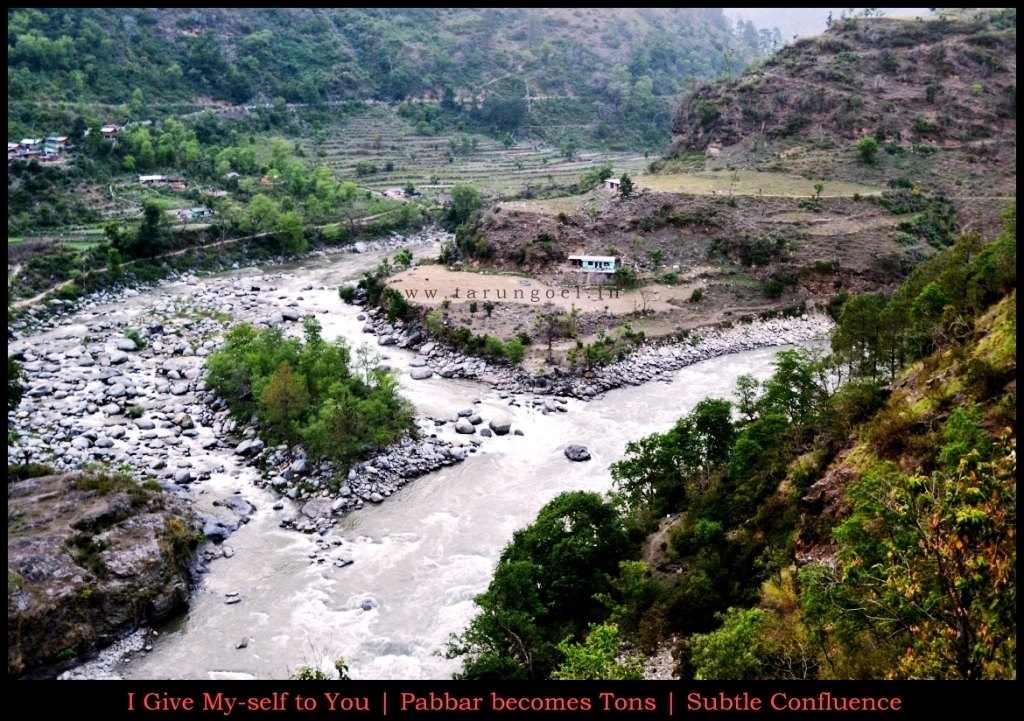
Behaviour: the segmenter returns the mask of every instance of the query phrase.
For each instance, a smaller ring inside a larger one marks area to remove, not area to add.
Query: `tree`
[[[634,193],[634,185],[632,180],[628,174],[624,173],[620,178],[620,183],[619,187],[620,197],[624,199],[631,197]]]
[[[132,93],[129,105],[129,111],[133,117],[140,118],[145,115],[146,107],[145,99],[142,90],[139,88],[135,88]]]
[[[276,221],[274,229],[282,246],[292,252],[300,252],[306,249],[307,245],[302,219],[296,211],[287,211],[279,215]]]
[[[721,616],[722,624],[720,628],[709,633],[694,635],[690,640],[692,662],[695,680],[745,680],[761,678],[764,670],[763,651],[763,629],[768,615],[761,609],[749,609],[731,608]]]
[[[879,143],[873,136],[865,136],[856,143],[857,150],[862,160],[865,164],[872,165],[876,163],[879,147]]]
[[[291,423],[306,413],[310,399],[304,375],[294,373],[289,362],[283,362],[268,379],[260,396],[265,419],[274,427],[287,430]]]
[[[14,358],[9,356],[8,359],[8,410],[12,411],[20,404],[24,389],[21,381],[23,373],[21,366]]]
[[[166,212],[163,203],[155,200],[145,200],[143,208],[143,217],[136,234],[136,240],[132,247],[132,252],[125,253],[130,256],[138,256],[153,257],[163,252],[168,233]]]
[[[548,312],[539,314],[536,318],[535,325],[539,335],[546,340],[548,360],[553,358],[553,341],[559,338],[576,336],[576,318],[577,312],[574,308],[571,313],[567,314],[559,312]]]
[[[446,228],[453,230],[464,223],[483,206],[483,198],[479,191],[471,185],[459,184],[452,189],[451,200],[446,208],[442,221]]]
[[[991,451],[963,446],[956,452],[944,453],[940,467],[928,475],[907,475],[891,462],[876,465],[848,490],[853,505],[850,517],[836,529],[839,565],[835,572],[819,567],[805,569],[811,618],[845,643],[856,644],[857,634],[869,634],[863,642],[874,645],[881,639],[895,660],[893,674],[900,677],[977,679],[1007,677],[1015,668],[1015,537],[1015,448],[1008,429]],[[947,448],[958,442],[957,434],[947,423]]]
[[[408,268],[412,263],[413,257],[411,252],[406,248],[402,248],[394,255],[394,266],[397,268]]]
[[[449,646],[449,657],[464,657],[464,668],[458,678],[545,679],[558,667],[562,654],[558,647],[563,640],[581,637],[589,624],[603,613],[603,606],[594,596],[610,593],[619,560],[628,550],[628,537],[614,508],[596,493],[577,491],[561,494],[542,508],[533,524],[516,532],[502,553],[488,590],[476,599],[481,610],[461,636],[453,638]]]

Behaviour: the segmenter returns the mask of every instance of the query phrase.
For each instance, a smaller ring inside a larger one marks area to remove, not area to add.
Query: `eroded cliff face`
[[[140,485],[127,477],[100,470],[8,480],[8,676],[48,675],[65,663],[106,645],[141,623],[159,622],[188,604],[191,555],[200,537],[198,524],[184,500],[164,491],[153,481]]]

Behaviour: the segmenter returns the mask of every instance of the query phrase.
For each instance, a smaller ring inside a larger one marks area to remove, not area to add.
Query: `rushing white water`
[[[666,429],[704,397],[730,397],[737,377],[744,373],[766,378],[778,348],[738,353],[699,363],[673,373],[673,381],[615,390],[589,403],[569,400],[567,413],[544,414],[522,406],[512,407],[486,386],[470,381],[439,378],[414,382],[406,372],[413,353],[388,347],[385,361],[399,372],[403,393],[426,415],[449,416],[481,399],[477,410],[485,419],[505,413],[524,434],[489,438],[465,462],[419,478],[377,506],[370,505],[347,516],[334,531],[343,542],[332,554],[355,561],[345,568],[312,560],[315,538],[279,528],[280,512],[271,509],[278,496],[251,483],[255,471],[240,465],[230,451],[220,451],[225,470],[201,485],[197,501],[241,491],[259,507],[250,521],[229,538],[234,558],[213,560],[186,614],[160,631],[148,652],[135,654],[115,672],[131,678],[280,678],[302,665],[332,666],[335,658],[344,657],[354,678],[444,678],[458,669],[458,661],[443,658],[448,636],[461,631],[475,612],[474,597],[486,588],[499,554],[515,530],[530,523],[540,508],[560,492],[571,490],[606,491],[610,486],[609,464],[621,457],[627,442]],[[366,342],[356,308],[340,304],[334,287],[374,261],[373,254],[314,259],[288,269],[273,269],[273,291],[281,306],[297,304],[300,311],[317,313],[326,338],[343,337],[356,347]],[[573,464],[562,453],[568,443],[586,444],[593,459]],[[226,605],[225,594],[238,591],[242,602]]]

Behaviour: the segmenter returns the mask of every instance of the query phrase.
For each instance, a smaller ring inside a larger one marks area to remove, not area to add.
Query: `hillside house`
[[[613,274],[617,270],[618,264],[618,259],[614,256],[602,256],[594,255],[574,254],[568,256],[568,260],[571,267],[577,270],[584,272],[608,274]]]
[[[615,192],[619,192],[620,188],[620,179],[614,178],[609,178],[604,181],[604,188]]]
[[[169,180],[164,175],[139,175],[138,178],[139,183],[144,186],[158,186],[166,184]]]
[[[114,124],[102,125],[100,129],[101,136],[105,139],[114,139],[121,132],[122,128],[121,126]]]
[[[213,217],[213,209],[203,206],[189,208],[179,209],[175,212],[180,222],[186,223]]]

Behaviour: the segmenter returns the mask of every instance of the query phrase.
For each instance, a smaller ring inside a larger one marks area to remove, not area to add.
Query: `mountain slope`
[[[149,99],[178,102],[211,99],[237,102],[281,96],[290,101],[313,102],[326,99],[367,98],[394,100],[424,96],[440,97],[445,86],[463,95],[477,94],[506,79],[522,80],[531,96],[601,93],[614,99],[622,83],[649,77],[655,94],[675,94],[689,79],[711,77],[743,66],[762,50],[757,32],[736,33],[719,9],[269,9],[38,9],[9,11],[9,100],[90,100],[108,103],[126,103],[137,88]]]
[[[674,156],[721,147],[721,162],[764,168],[783,165],[791,171],[821,178],[872,181],[905,178],[926,188],[954,195],[1015,196],[1016,98],[1016,47],[1015,10],[976,14],[966,19],[911,20],[880,18],[837,21],[823,36],[799,40],[741,77],[701,87],[681,104],[674,122]],[[878,150],[861,152],[856,141],[869,136],[875,138]]]

